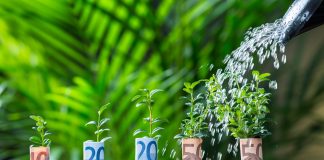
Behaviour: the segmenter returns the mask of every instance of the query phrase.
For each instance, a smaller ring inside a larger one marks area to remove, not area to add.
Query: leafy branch
[[[51,140],[47,138],[46,137],[51,134],[51,133],[46,130],[46,126],[47,122],[40,116],[31,115],[30,118],[34,120],[36,122],[36,126],[32,127],[32,129],[38,132],[39,136],[31,136],[29,140],[38,146],[49,146],[51,142]]]
[[[105,132],[107,132],[110,130],[107,128],[102,128],[103,125],[107,123],[110,119],[109,118],[105,118],[101,119],[101,117],[102,113],[106,110],[109,105],[109,103],[108,103],[104,105],[99,108],[98,113],[98,117],[97,121],[90,121],[84,125],[87,126],[92,125],[96,127],[96,131],[94,133],[96,137],[96,142],[106,142],[104,141],[108,140],[112,138],[109,136],[103,137],[105,138],[100,139],[101,134]]]
[[[184,83],[185,88],[184,86],[183,90],[188,94],[187,98],[186,96],[187,102],[184,104],[190,107],[186,118],[182,121],[180,129],[182,130],[182,133],[175,136],[176,139],[183,138],[192,138],[196,137],[200,138],[205,136],[203,133],[204,129],[207,129],[206,124],[204,121],[207,115],[208,114],[204,105],[200,100],[204,99],[203,98],[202,94],[199,94],[195,95],[194,88],[204,80],[200,80],[192,83],[188,83],[188,82]]]
[[[259,71],[252,71],[253,79],[245,84],[240,84],[234,77],[235,81],[236,87],[231,88],[228,92],[228,96],[229,100],[224,103],[221,103],[217,110],[216,117],[224,126],[228,128],[232,135],[237,138],[264,137],[271,134],[264,126],[269,120],[267,117],[269,110],[266,105],[269,103],[269,99],[270,93],[265,92],[265,89],[260,87],[261,83],[269,80],[268,78],[271,74],[267,73],[260,74]]]
[[[159,137],[161,136],[159,135],[154,136],[157,132],[164,129],[165,128],[159,127],[154,128],[153,125],[153,124],[161,122],[165,122],[165,121],[159,118],[153,118],[153,102],[154,104],[153,96],[157,93],[162,91],[164,90],[159,89],[155,89],[151,91],[147,89],[143,89],[139,90],[142,92],[141,94],[137,95],[132,98],[132,102],[136,102],[136,107],[145,106],[147,106],[149,113],[149,117],[143,119],[147,122],[149,122],[149,128],[148,137],[160,138]],[[134,136],[140,133],[146,132],[147,131],[140,129],[136,129],[133,134]]]

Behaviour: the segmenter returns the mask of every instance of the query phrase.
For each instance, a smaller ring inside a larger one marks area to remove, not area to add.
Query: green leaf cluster
[[[36,146],[43,146],[45,147],[50,145],[51,144],[51,140],[46,137],[51,134],[51,133],[46,130],[46,126],[47,122],[40,116],[31,115],[30,118],[36,122],[36,126],[32,127],[32,129],[38,132],[39,136],[31,136],[29,140]]]
[[[260,24],[277,17],[287,9],[289,1],[265,1],[253,0],[248,2],[244,1],[202,1],[182,0],[178,1],[166,0],[157,1],[153,4],[149,1],[109,0],[94,1],[88,0],[35,0],[31,4],[29,0],[21,0],[17,1],[3,0],[0,4],[0,26],[1,30],[0,61],[1,78],[5,78],[9,83],[12,90],[10,104],[1,103],[0,111],[1,127],[0,135],[1,147],[0,159],[27,159],[27,150],[16,150],[15,146],[28,146],[28,142],[22,142],[19,138],[28,135],[29,126],[25,124],[25,113],[34,113],[46,115],[46,120],[51,131],[59,133],[51,136],[51,140],[55,142],[55,147],[63,152],[57,155],[58,159],[80,159],[82,154],[74,150],[80,149],[79,145],[90,133],[84,129],[84,124],[90,119],[96,119],[96,115],[90,114],[99,106],[109,98],[114,115],[110,117],[111,129],[110,135],[114,137],[111,141],[113,147],[104,153],[112,159],[130,159],[134,156],[133,139],[125,139],[134,124],[145,129],[136,107],[129,108],[131,102],[123,99],[131,99],[140,88],[158,86],[166,91],[165,95],[159,97],[159,103],[154,105],[154,110],[159,111],[159,116],[172,119],[172,123],[166,126],[162,137],[169,137],[175,135],[183,117],[181,104],[177,101],[185,78],[194,82],[194,78],[205,77],[208,73],[198,68],[204,64],[215,63],[216,68],[222,65],[221,59],[239,44],[243,34],[248,27]],[[177,149],[177,143],[173,141],[168,141],[168,147]],[[166,143],[168,138],[163,138],[159,143]],[[171,150],[167,149],[166,154]]]
[[[104,105],[99,108],[98,113],[98,117],[97,121],[89,121],[89,122],[85,124],[85,126],[89,126],[92,125],[96,127],[96,129],[94,133],[96,137],[96,142],[106,142],[104,141],[108,140],[112,138],[110,136],[106,136],[102,138],[100,138],[101,134],[105,132],[107,132],[111,129],[105,128],[103,128],[104,124],[105,124],[110,120],[109,118],[105,118],[101,119],[101,117],[102,113],[106,110],[109,105],[109,103],[108,103]]]
[[[186,113],[186,118],[182,120],[181,126],[180,128],[183,132],[173,137],[177,139],[184,138],[201,138],[207,135],[204,134],[205,129],[207,129],[207,125],[204,121],[208,112],[208,111],[203,102],[204,97],[203,94],[195,94],[195,87],[200,84],[203,80],[199,80],[192,83],[186,82],[184,85],[183,91],[187,92],[187,97],[185,97],[186,101],[185,105],[189,107],[189,110],[187,114]]]
[[[163,128],[158,126],[156,127],[153,126],[154,124],[159,123],[166,122],[166,121],[159,118],[158,117],[156,118],[153,117],[153,107],[154,101],[153,96],[157,93],[162,91],[164,90],[158,89],[151,90],[147,89],[141,89],[141,94],[139,94],[133,97],[131,101],[136,102],[136,107],[145,106],[148,108],[149,113],[149,117],[145,118],[144,117],[144,121],[149,123],[149,130],[147,131],[142,129],[138,129],[134,131],[133,135],[135,136],[141,133],[149,132],[148,133],[148,137],[158,139],[162,136],[156,133],[160,132],[158,131],[165,129]]]
[[[267,115],[270,112],[267,106],[269,102],[270,93],[267,93],[264,88],[260,87],[260,84],[269,80],[268,78],[271,74],[267,73],[260,74],[259,71],[252,71],[253,79],[249,82],[245,84],[241,84],[236,81],[237,86],[229,90],[228,99],[225,103],[219,103],[216,109],[216,116],[219,122],[223,122],[225,126],[229,129],[231,135],[237,138],[243,138],[264,137],[271,134],[265,126],[270,121]]]

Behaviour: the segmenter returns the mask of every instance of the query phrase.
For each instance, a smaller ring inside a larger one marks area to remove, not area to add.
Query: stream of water
[[[217,101],[223,103],[227,98],[226,94],[236,92],[234,85],[238,82],[242,86],[246,85],[246,83],[250,81],[248,73],[253,70],[256,63],[263,64],[267,60],[273,60],[273,66],[275,69],[279,69],[281,63],[286,64],[285,45],[281,42],[281,38],[283,35],[283,28],[282,20],[278,19],[273,23],[267,23],[255,28],[250,28],[245,34],[244,39],[241,43],[239,47],[230,54],[225,57],[224,62],[226,66],[224,70],[218,69],[216,73],[216,79],[218,84],[224,85],[223,83],[227,82],[227,90],[223,89],[218,95]],[[213,137],[218,137],[218,142],[220,142],[224,133],[227,137],[229,135],[229,131],[226,126],[227,122],[225,117],[225,122],[217,122],[215,123],[211,121],[209,123],[209,131]],[[232,153],[235,157],[238,152],[238,146],[239,142],[238,138],[234,144],[228,144],[227,151],[228,153]],[[269,82],[269,88],[277,89],[277,83],[274,79]],[[219,151],[215,157],[207,157],[210,159],[214,159],[221,160],[223,154]],[[229,99],[229,104],[234,104],[233,99]],[[212,138],[211,145],[215,145],[215,142]],[[220,125],[225,126],[219,129],[218,128]],[[215,114],[209,114],[212,116]]]
[[[227,89],[223,89],[218,95],[217,100],[222,103],[226,100],[231,102],[233,100],[228,100],[226,96],[228,93],[235,92],[233,85],[238,82],[240,85],[244,85],[250,81],[248,73],[253,70],[256,63],[263,64],[267,60],[273,60],[272,64],[274,68],[279,69],[281,62],[282,64],[286,63],[286,56],[284,53],[285,49],[285,45],[281,43],[280,39],[284,33],[282,33],[283,28],[282,20],[278,19],[273,23],[267,23],[255,28],[250,28],[245,34],[244,39],[241,43],[239,47],[226,56],[224,60],[225,68],[223,69],[218,69],[216,73],[216,82],[222,85],[226,82]],[[229,131],[225,124],[228,122],[217,122],[213,121],[215,113],[209,113],[209,122],[208,126],[209,132],[212,137],[210,142],[207,142],[212,146],[216,145],[221,141],[224,136],[229,136]],[[228,144],[227,151],[228,153],[232,153],[235,157],[237,155],[239,143],[238,140],[233,144]],[[219,152],[212,157],[207,157],[204,150],[203,153],[205,159],[220,160],[224,157],[223,153]],[[170,155],[164,155],[166,148],[166,146],[163,150],[163,156],[170,156],[168,157],[175,160],[176,151],[172,148]],[[269,82],[269,88],[277,89],[277,82],[273,80]],[[235,75],[233,76],[226,76],[228,75]],[[218,126],[225,126],[221,128]]]

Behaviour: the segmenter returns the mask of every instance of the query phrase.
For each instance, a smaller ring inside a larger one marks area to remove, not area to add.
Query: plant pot
[[[182,159],[185,160],[201,160],[202,158],[202,152],[201,148],[203,140],[200,138],[185,138],[187,139],[182,139]]]
[[[30,146],[30,160],[49,160],[50,154],[50,148],[48,147],[42,147],[44,146],[36,147]]]
[[[156,160],[158,159],[157,154],[158,147],[157,142],[154,138],[136,138],[135,141],[135,146],[136,150],[135,155],[135,160]]]
[[[83,143],[83,159],[86,160],[104,160],[104,142],[97,142],[87,141]]]
[[[240,148],[241,160],[245,160],[249,159],[254,160],[261,160],[263,159],[262,148],[262,139],[260,138],[248,138],[244,139],[240,139]]]

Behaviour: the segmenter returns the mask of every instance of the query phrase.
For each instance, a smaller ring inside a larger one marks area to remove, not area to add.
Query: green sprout
[[[260,86],[261,82],[269,81],[268,77],[271,75],[267,73],[260,74],[257,70],[252,71],[253,79],[249,82],[243,85],[238,83],[236,80],[235,87],[231,89],[230,93],[228,97],[230,100],[222,104],[219,104],[219,107],[217,107],[217,119],[224,124],[235,138],[245,138],[264,137],[271,134],[265,127],[266,123],[270,122],[267,115],[270,111],[267,105],[269,103],[269,99],[270,93],[265,92],[265,89]]]
[[[149,117],[143,119],[147,122],[149,123],[149,127],[148,136],[149,137],[157,139],[161,136],[159,135],[154,135],[159,131],[165,129],[161,127],[153,127],[153,124],[158,123],[165,122],[165,120],[163,120],[157,117],[158,118],[154,118],[153,115],[153,102],[154,104],[153,96],[157,93],[163,91],[159,89],[155,89],[151,91],[147,89],[142,89],[139,91],[143,92],[141,94],[137,95],[134,97],[132,99],[133,102],[136,102],[136,107],[145,106],[148,108],[149,113]],[[147,131],[142,129],[138,129],[134,131],[133,135],[136,136],[137,134],[147,132]]]
[[[51,134],[51,133],[46,130],[46,126],[47,122],[40,116],[31,115],[30,118],[34,120],[36,122],[36,126],[32,127],[32,129],[38,132],[39,136],[31,136],[29,140],[37,146],[41,146],[45,147],[50,145],[51,141],[50,139],[46,138],[47,136]]]
[[[203,96],[202,94],[195,94],[195,90],[193,89],[201,82],[205,80],[201,80],[192,83],[188,83],[188,82],[184,83],[185,88],[184,86],[183,90],[189,95],[185,97],[188,101],[184,104],[190,107],[186,118],[182,121],[180,129],[182,130],[182,133],[175,136],[176,139],[185,138],[201,138],[205,136],[207,136],[203,133],[206,128],[207,130],[207,125],[204,121],[208,113],[207,109],[202,102]]]
[[[104,141],[108,140],[112,138],[109,136],[103,137],[105,138],[100,139],[101,134],[105,132],[107,132],[110,130],[107,128],[102,128],[104,124],[105,124],[110,120],[109,118],[105,118],[101,119],[101,117],[102,113],[106,110],[109,105],[109,103],[108,103],[104,105],[99,108],[98,113],[98,117],[97,121],[89,121],[89,122],[85,124],[85,126],[89,126],[92,125],[96,127],[96,129],[94,133],[96,137],[96,142],[106,142]]]

